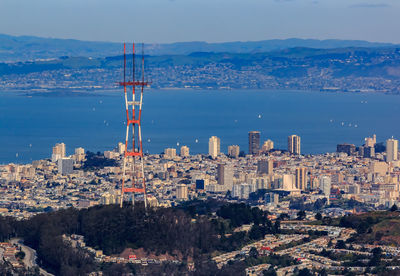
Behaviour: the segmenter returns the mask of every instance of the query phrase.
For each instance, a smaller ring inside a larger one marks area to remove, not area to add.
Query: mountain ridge
[[[254,53],[274,51],[297,47],[302,47],[324,49],[355,47],[365,47],[369,48],[386,47],[395,47],[400,45],[389,43],[375,42],[371,42],[360,40],[351,40],[329,39],[324,40],[312,39],[289,38],[287,39],[275,39],[256,41],[240,41],[212,43],[201,41],[166,43],[148,43],[144,44],[146,54],[153,55],[188,55],[194,52],[214,52],[219,53],[223,52],[236,53]],[[64,56],[101,57],[114,56],[122,53],[122,43],[115,42],[93,41],[86,41],[74,39],[48,38],[33,36],[16,36],[0,34],[0,62],[11,62],[58,58]]]

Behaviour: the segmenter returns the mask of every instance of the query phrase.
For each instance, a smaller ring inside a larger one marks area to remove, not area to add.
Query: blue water
[[[287,135],[298,134],[302,138],[302,153],[322,153],[335,151],[336,144],[346,142],[362,145],[364,137],[377,133],[378,141],[383,141],[392,136],[400,138],[399,112],[400,108],[400,96],[372,94],[306,92],[292,91],[235,91],[147,90],[144,98],[142,127],[144,152],[159,153],[168,147],[176,147],[177,143],[189,146],[191,153],[206,153],[208,149],[208,138],[213,135],[221,137],[221,151],[226,152],[228,145],[237,144],[247,152],[248,148],[248,131],[255,130],[261,131],[261,140],[273,139],[276,148],[287,148]],[[87,150],[96,151],[112,150],[125,136],[125,115],[122,89],[114,92],[100,92],[77,96],[62,94],[51,96],[33,95],[28,97],[25,92],[0,92],[0,164],[9,162],[26,163],[36,160],[50,157],[52,145],[63,141],[67,147],[67,153],[72,154],[75,147],[83,147]]]

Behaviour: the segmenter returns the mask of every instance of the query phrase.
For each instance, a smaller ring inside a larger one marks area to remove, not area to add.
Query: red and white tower
[[[134,204],[135,198],[135,194],[143,194],[145,207],[146,207],[146,187],[144,171],[143,150],[142,144],[141,121],[143,97],[143,93],[144,87],[148,85],[148,82],[145,82],[144,73],[144,57],[142,53],[141,72],[141,80],[136,80],[135,63],[135,45],[133,42],[132,51],[132,76],[127,76],[126,46],[124,43],[124,80],[118,84],[124,87],[124,91],[126,112],[126,132],[125,147],[123,163],[123,174],[121,192],[120,207],[122,207],[127,192],[131,194],[132,203]],[[140,90],[139,93],[135,93],[138,86]],[[127,143],[131,138],[133,143]],[[132,87],[131,94],[128,90]]]

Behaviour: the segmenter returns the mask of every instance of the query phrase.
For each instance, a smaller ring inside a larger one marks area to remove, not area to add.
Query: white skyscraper
[[[398,140],[391,138],[386,141],[386,161],[388,162],[392,162],[398,160]]]
[[[326,196],[329,198],[331,191],[331,177],[326,175],[324,176],[322,176],[320,180],[320,189],[324,194]]]
[[[212,158],[216,158],[219,155],[220,151],[220,140],[218,137],[214,136],[211,136],[209,140],[209,154]]]

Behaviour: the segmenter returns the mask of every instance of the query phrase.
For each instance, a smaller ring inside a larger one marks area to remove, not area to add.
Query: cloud
[[[358,4],[350,5],[351,8],[381,8],[390,7],[390,5],[389,4],[381,3],[360,3]]]

